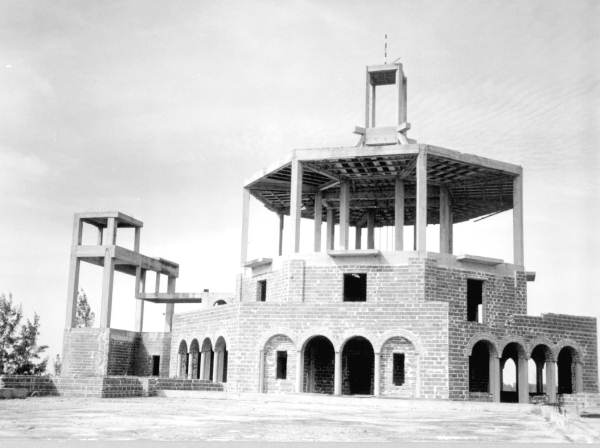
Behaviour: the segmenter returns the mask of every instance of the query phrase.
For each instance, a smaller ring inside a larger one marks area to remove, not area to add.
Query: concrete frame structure
[[[235,294],[227,295],[175,293],[176,264],[160,259],[150,259],[139,254],[139,221],[113,216],[113,227],[136,224],[136,250],[131,254],[121,251],[112,238],[108,248],[80,248],[82,215],[77,214],[69,295],[73,304],[79,259],[103,264],[108,292],[114,268],[136,276],[136,296],[143,315],[143,301],[166,302],[171,313],[175,302],[200,301],[207,305],[199,311],[175,315],[156,347],[167,360],[167,369],[161,364],[160,375],[220,383],[232,391],[350,393],[422,398],[529,402],[536,394],[553,403],[560,394],[598,393],[596,319],[553,314],[527,316],[527,281],[533,281],[536,274],[525,270],[523,235],[523,171],[520,166],[421,143],[407,137],[406,79],[401,63],[366,68],[365,127],[354,128],[360,139],[356,147],[295,149],[290,157],[249,178],[243,188],[240,272]],[[486,217],[513,209],[513,263],[485,256],[453,253],[453,224]],[[252,196],[279,217],[276,257],[247,260]],[[394,85],[398,101],[395,126],[376,126],[376,86]],[[169,272],[172,279],[167,293],[145,293],[145,271]],[[508,361],[516,363],[515,391],[503,388],[503,372]],[[439,225],[439,253],[428,251],[427,225]],[[376,230],[392,228],[393,250],[376,245]],[[301,252],[305,235],[301,235],[302,219],[314,220],[309,252]],[[528,360],[536,362],[536,390],[529,391]],[[110,326],[110,292],[103,304],[102,322]],[[413,226],[413,248],[408,248],[403,234],[406,226]],[[288,216],[290,247],[283,246],[284,218]],[[65,347],[78,346],[68,324]],[[110,228],[110,217],[102,215],[96,223]],[[106,363],[114,359],[111,335]],[[140,359],[132,342],[129,358]],[[141,317],[135,330],[142,331]]]

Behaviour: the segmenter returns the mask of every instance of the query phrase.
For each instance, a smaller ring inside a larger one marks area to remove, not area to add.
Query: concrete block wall
[[[63,340],[63,355],[62,376],[102,376],[107,375],[108,367],[108,360],[110,333],[110,329],[94,328],[74,328],[70,329],[65,329]]]

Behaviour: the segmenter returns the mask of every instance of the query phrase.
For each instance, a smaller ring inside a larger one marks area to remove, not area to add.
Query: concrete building
[[[141,222],[118,212],[76,214],[75,218],[65,337],[63,376],[105,376],[122,375],[178,378],[190,387],[211,382],[233,391],[288,392],[383,395],[396,397],[528,402],[534,398],[555,402],[558,394],[598,392],[596,318],[552,314],[527,316],[527,282],[535,280],[535,273],[526,270],[523,249],[523,171],[520,166],[417,142],[407,137],[406,80],[401,63],[366,67],[365,125],[354,130],[359,140],[356,146],[294,150],[288,158],[251,177],[244,186],[242,208],[241,270],[234,294],[175,292],[178,264],[138,253]],[[484,255],[453,254],[453,224],[485,217],[513,209],[513,259],[509,262]],[[103,266],[104,274],[100,328],[73,328],[79,265],[83,261]],[[279,216],[279,254],[271,258],[247,259],[250,196]],[[110,329],[113,271],[136,276],[136,332]],[[379,86],[392,86],[397,100],[393,126],[376,126],[376,93]],[[164,333],[143,332],[143,302],[166,303]],[[115,244],[119,227],[135,228],[134,250],[127,250]],[[81,246],[83,224],[99,228],[96,246]],[[427,225],[439,225],[439,253],[428,251]],[[393,233],[393,247],[383,247],[375,243],[377,228]],[[174,315],[175,303],[202,302],[201,310]],[[510,364],[516,372],[516,385],[503,385],[503,374]],[[147,271],[157,272],[154,292],[146,292],[145,280]],[[284,215],[291,232],[291,247],[283,248]],[[314,221],[312,233],[301,234],[301,218]],[[312,252],[300,252],[300,239],[311,239]],[[160,276],[167,277],[168,292],[159,292]],[[405,227],[413,229],[413,241],[404,241]],[[535,371],[535,379],[530,387],[530,371]]]

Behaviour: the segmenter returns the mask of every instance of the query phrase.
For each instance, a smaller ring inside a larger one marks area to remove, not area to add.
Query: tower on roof
[[[365,111],[365,127],[356,127],[354,133],[361,135],[360,145],[381,145],[406,144],[410,143],[405,133],[410,129],[410,125],[407,121],[407,79],[404,74],[402,64],[398,62],[390,64],[366,66]],[[397,101],[396,116],[396,126],[376,126],[376,95],[378,86],[387,86],[393,84]]]

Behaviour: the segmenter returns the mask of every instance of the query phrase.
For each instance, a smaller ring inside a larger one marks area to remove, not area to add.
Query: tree
[[[28,319],[25,323],[21,324],[23,316],[21,306],[14,305],[11,293],[8,297],[1,293],[0,298],[0,374],[40,374],[45,371],[48,359],[40,359],[47,346],[37,346],[37,338],[39,334],[39,316],[35,313],[33,322]]]
[[[95,317],[95,313],[92,311],[87,299],[87,296],[83,288],[78,291],[77,305],[76,314],[76,327],[80,328],[83,327],[92,327],[94,322]]]

